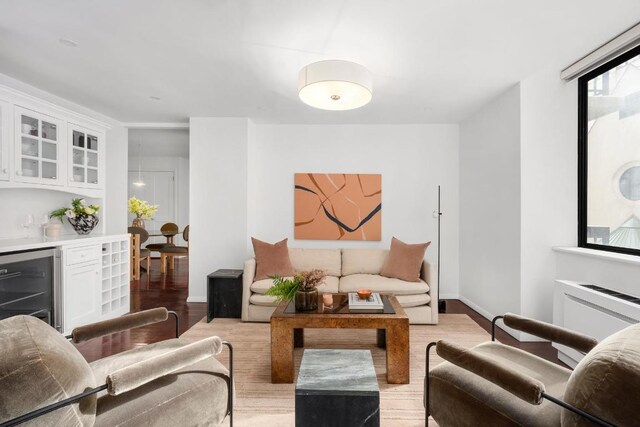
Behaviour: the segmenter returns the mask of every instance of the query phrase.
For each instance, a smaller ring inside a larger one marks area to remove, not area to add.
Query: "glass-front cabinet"
[[[95,131],[72,124],[69,124],[68,128],[69,164],[68,179],[70,187],[93,188],[104,188],[103,168],[104,138],[103,133]]]
[[[9,180],[10,175],[10,156],[9,152],[10,146],[10,104],[4,101],[0,100],[0,180],[5,181]]]
[[[49,116],[15,106],[15,117],[16,125],[14,129],[15,139],[15,181],[19,182],[58,185],[63,185],[61,165],[63,151],[59,148],[62,142],[61,138],[64,130],[62,121]]]

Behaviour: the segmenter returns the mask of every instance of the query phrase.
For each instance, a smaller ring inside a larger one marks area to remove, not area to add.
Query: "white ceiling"
[[[251,117],[260,122],[301,123],[424,123],[457,122],[513,84],[549,63],[563,67],[640,21],[640,0],[549,0],[527,1],[501,0],[177,0],[0,0],[0,72],[125,122],[165,122],[186,121],[189,116]],[[297,73],[305,64],[324,59],[348,59],[368,66],[374,77],[374,100],[362,109],[345,112],[325,112],[306,106],[297,99]],[[61,37],[78,42],[76,49],[59,43]]]
[[[128,135],[129,147],[128,152],[130,157],[138,157],[140,150],[143,158],[156,157],[176,157],[189,158],[189,129],[163,129],[159,130],[153,129],[130,129]]]

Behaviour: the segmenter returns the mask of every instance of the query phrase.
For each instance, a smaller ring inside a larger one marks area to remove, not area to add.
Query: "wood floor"
[[[193,326],[206,315],[206,303],[187,303],[188,291],[188,260],[177,258],[175,270],[166,274],[160,274],[160,263],[158,259],[153,259],[150,274],[142,273],[141,280],[131,282],[131,312],[158,307],[165,307],[178,313],[180,320],[180,334]],[[90,341],[77,345],[78,349],[89,362],[139,346],[174,337],[175,330],[172,320],[163,323],[139,328]],[[521,348],[553,362],[562,364],[557,358],[557,351],[548,343],[521,343],[499,329],[497,336],[500,341]],[[458,300],[447,300],[447,313],[458,314],[466,314],[485,330],[490,331],[491,322]]]

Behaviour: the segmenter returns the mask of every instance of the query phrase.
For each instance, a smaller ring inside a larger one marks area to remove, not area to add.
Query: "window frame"
[[[640,256],[640,249],[626,248],[622,247],[590,243],[587,242],[587,238],[588,180],[588,82],[592,79],[640,54],[640,45],[610,60],[598,67],[582,76],[578,80],[578,247],[632,255]]]

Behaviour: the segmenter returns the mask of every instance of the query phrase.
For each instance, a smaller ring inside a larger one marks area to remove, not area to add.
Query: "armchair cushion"
[[[31,316],[16,316],[0,321],[0,423],[24,414],[52,403],[60,401],[96,386],[96,381],[89,365],[75,347],[54,329],[43,321]],[[30,422],[29,426],[89,426],[94,423],[96,411],[96,396],[92,395],[75,404],[57,410]]]
[[[637,405],[640,394],[640,323],[628,327],[606,338],[584,357],[576,367],[568,382],[564,398],[566,402],[601,418],[615,425],[624,426],[638,425]],[[583,425],[584,421],[580,416],[568,411],[562,411],[562,426],[572,426]]]
[[[192,421],[201,425],[219,425],[227,413],[228,383],[228,371],[215,357],[209,357],[203,360],[114,397],[106,392],[100,393],[98,398],[96,426],[116,426],[124,427],[166,425],[185,425]],[[92,362],[91,367],[95,375],[100,381],[104,381],[108,374],[142,361],[180,349],[189,344],[182,339],[172,339],[140,347]]]
[[[545,399],[540,405],[533,405],[519,399],[509,392],[485,379],[449,362],[444,362],[430,370],[430,412],[441,427],[452,426],[478,426],[478,420],[482,420],[482,425],[495,425],[560,426],[561,408]],[[570,375],[571,371],[519,349],[494,342],[486,342],[473,348],[474,352],[480,353],[505,366],[541,382],[544,386],[547,393],[558,398],[562,398],[566,382]]]

